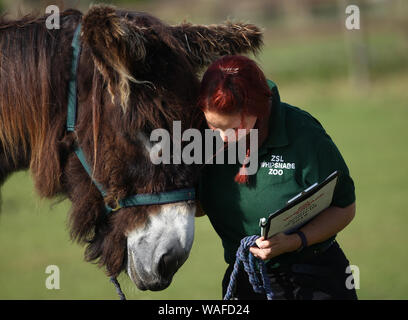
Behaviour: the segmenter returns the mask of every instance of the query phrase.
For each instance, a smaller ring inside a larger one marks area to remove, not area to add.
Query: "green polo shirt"
[[[260,235],[259,220],[283,207],[289,199],[316,182],[321,182],[330,174],[336,170],[341,173],[335,190],[332,206],[345,207],[355,202],[354,184],[344,160],[338,149],[322,126],[315,118],[305,111],[280,101],[279,93],[275,84],[268,80],[269,85],[273,93],[273,107],[269,121],[269,135],[258,151],[258,170],[255,175],[251,175],[248,184],[238,184],[233,180],[242,164],[213,164],[205,166],[201,175],[198,188],[198,197],[203,209],[221,240],[224,248],[225,261],[229,264],[235,262],[235,255],[242,238],[251,235]],[[296,252],[288,254],[293,257]],[[278,256],[274,261],[280,261]]]

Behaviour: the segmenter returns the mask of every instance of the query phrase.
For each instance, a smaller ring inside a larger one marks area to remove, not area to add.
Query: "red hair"
[[[265,114],[268,107],[269,98],[272,94],[268,86],[265,76],[262,71],[254,61],[244,56],[224,56],[210,65],[203,77],[201,84],[198,102],[198,106],[203,110],[209,110],[226,114],[240,113],[243,115],[251,115],[259,117]]]
[[[205,111],[214,111],[223,114],[230,114],[241,113],[241,120],[246,115],[251,115],[259,118],[267,114],[269,106],[269,99],[272,95],[263,72],[254,61],[244,56],[224,56],[210,65],[203,77],[201,84],[198,100],[198,107]],[[249,156],[249,148],[248,148],[243,166],[235,177],[235,181],[242,184],[249,181],[245,166]]]

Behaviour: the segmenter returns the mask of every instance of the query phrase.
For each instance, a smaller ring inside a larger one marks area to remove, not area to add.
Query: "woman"
[[[270,278],[275,299],[357,299],[355,289],[346,286],[346,281],[351,275],[345,271],[349,263],[335,239],[337,234],[351,222],[355,213],[355,199],[354,184],[347,167],[339,151],[319,122],[308,113],[294,106],[281,102],[276,85],[266,78],[255,62],[244,56],[225,56],[212,64],[203,76],[198,104],[204,113],[209,129],[218,130],[225,143],[232,137],[226,135],[227,129],[258,129],[258,171],[253,175],[240,174],[240,165],[228,164],[205,165],[201,175],[198,191],[201,208],[197,216],[206,214],[222,241],[225,260],[229,265],[222,284],[224,297],[241,238],[260,233],[259,219],[283,207],[289,199],[316,182],[321,182],[336,169],[340,174],[331,205],[293,234],[280,233],[268,239],[260,238],[256,241],[257,247],[250,247],[250,253],[265,261]],[[237,283],[235,297],[239,299],[265,299],[264,295],[254,293],[245,272],[241,269]],[[278,166],[281,170],[272,170]]]

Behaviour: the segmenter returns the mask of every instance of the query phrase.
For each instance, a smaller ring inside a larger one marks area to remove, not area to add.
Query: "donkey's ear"
[[[185,23],[171,27],[172,32],[174,37],[176,37],[185,49],[192,64],[198,68],[207,66],[221,56],[228,55],[241,54],[251,52],[257,54],[263,44],[262,36],[262,32],[259,28],[252,24],[235,23],[231,22],[226,22],[225,24],[217,25],[194,25],[189,23]]]
[[[114,86],[118,85],[121,91],[121,101],[122,107],[126,107],[126,104],[129,93],[129,81],[140,82],[133,78],[130,72],[130,65],[138,61],[143,61],[146,55],[146,52],[142,30],[134,24],[131,24],[128,19],[117,14],[117,10],[113,6],[99,5],[91,8],[83,18],[82,27],[82,39],[89,48],[91,52],[96,66],[108,83],[108,88],[113,98],[114,96]]]

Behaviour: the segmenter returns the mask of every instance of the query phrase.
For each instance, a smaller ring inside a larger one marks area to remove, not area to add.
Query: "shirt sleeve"
[[[316,144],[315,155],[311,170],[308,170],[309,175],[305,177],[309,182],[307,183],[321,182],[335,171],[339,171],[339,178],[334,193],[331,205],[344,208],[355,202],[355,188],[354,183],[350,175],[349,170],[339,150],[330,137],[325,133],[318,143]]]

